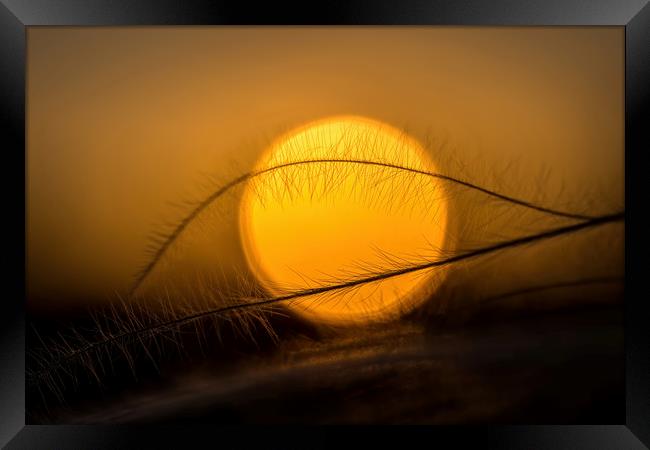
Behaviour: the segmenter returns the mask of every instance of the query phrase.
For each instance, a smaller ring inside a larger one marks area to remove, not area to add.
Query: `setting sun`
[[[415,262],[420,258],[437,253],[444,244],[447,209],[440,181],[420,172],[435,172],[433,163],[417,141],[392,126],[366,118],[346,116],[326,119],[307,124],[277,139],[262,156],[255,170],[259,174],[246,189],[240,211],[240,229],[247,262],[263,287],[274,296],[327,285],[393,268],[398,262]],[[427,292],[437,285],[429,275],[418,273],[398,276],[320,298],[310,296],[290,303],[293,310],[314,321],[335,324],[360,323],[391,318],[411,309],[424,297],[423,282],[428,283]]]

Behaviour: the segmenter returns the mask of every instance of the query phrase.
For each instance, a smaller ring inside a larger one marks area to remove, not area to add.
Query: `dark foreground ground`
[[[278,347],[259,356],[248,352],[226,364],[211,359],[187,362],[157,381],[142,381],[111,395],[76,399],[64,407],[54,407],[47,415],[35,414],[31,421],[43,423],[208,422],[223,424],[238,423],[347,423],[444,424],[467,423],[591,423],[621,423],[625,420],[623,318],[620,307],[601,307],[511,319],[487,324],[477,323],[433,331],[421,324],[399,323],[316,340],[299,336],[281,341]]]

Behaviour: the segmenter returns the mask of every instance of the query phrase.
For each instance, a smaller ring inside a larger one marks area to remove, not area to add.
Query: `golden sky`
[[[160,222],[179,220],[178,211],[168,204],[196,193],[207,172],[225,180],[249,169],[277,133],[320,118],[337,115],[360,115],[402,128],[424,142],[427,136],[448,142],[457,161],[501,170],[515,160],[519,177],[533,182],[541,167],[552,171],[542,188],[550,199],[588,186],[623,203],[624,85],[624,29],[612,27],[487,28],[481,27],[153,27],[98,28],[32,27],[28,28],[27,113],[27,273],[30,301],[36,305],[62,301],[97,299],[126,290],[145,257],[147,238]],[[226,221],[217,227],[212,250],[241,261],[241,250],[236,238],[236,226]]]

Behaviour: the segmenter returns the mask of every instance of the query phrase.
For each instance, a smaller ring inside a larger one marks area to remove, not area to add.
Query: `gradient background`
[[[551,170],[542,187],[546,198],[580,192],[586,186],[623,205],[624,28],[464,28],[460,27],[270,28],[173,28],[32,28],[28,29],[27,104],[27,272],[29,305],[34,308],[59,307],[62,302],[83,304],[104,299],[126,289],[144,260],[147,238],[159,222],[179,220],[178,212],[167,204],[194,194],[205,172],[227,179],[247,169],[277,132],[328,115],[359,114],[407,128],[412,136],[450,142],[455,160],[500,171],[516,160],[518,178],[534,182],[542,166]],[[240,262],[241,256],[234,225],[225,222],[217,226],[211,250]]]

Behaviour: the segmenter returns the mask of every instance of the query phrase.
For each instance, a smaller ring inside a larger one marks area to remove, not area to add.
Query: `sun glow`
[[[424,257],[432,258],[444,246],[448,207],[439,180],[419,172],[436,172],[433,163],[417,141],[403,132],[384,123],[360,117],[346,116],[330,118],[307,124],[278,138],[259,159],[255,171],[262,172],[246,186],[240,209],[240,229],[243,247],[249,266],[264,288],[272,295],[281,295],[295,291],[333,284],[416,263]],[[306,297],[290,302],[289,307],[309,320],[331,324],[347,324],[390,319],[412,309],[439,285],[443,273],[406,274],[340,291]]]

